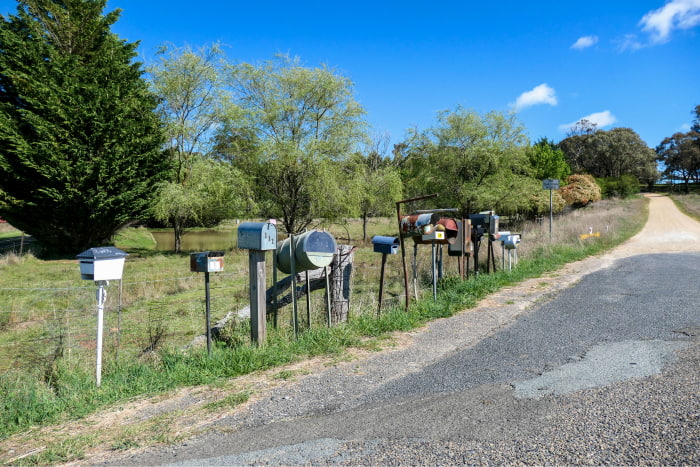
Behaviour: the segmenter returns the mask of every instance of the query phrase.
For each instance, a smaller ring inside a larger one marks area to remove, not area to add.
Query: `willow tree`
[[[223,77],[226,61],[222,49],[218,44],[196,48],[163,45],[157,55],[157,60],[149,68],[152,88],[159,98],[158,112],[163,123],[166,136],[164,151],[174,168],[171,179],[159,186],[153,212],[154,217],[173,228],[175,251],[180,252],[181,239],[188,225],[200,224],[208,217],[214,221],[239,213],[233,208],[247,205],[244,199],[248,184],[242,173],[230,167],[223,167],[219,164],[207,163],[206,159],[213,157],[216,140],[216,129],[222,127],[233,118],[237,110],[224,86]],[[210,189],[221,181],[221,177],[234,184],[235,189],[222,191],[223,199],[213,199],[212,195],[217,191]],[[227,204],[232,209],[223,210],[215,207]],[[212,170],[208,176],[202,170]]]
[[[109,242],[115,231],[142,214],[149,204],[153,186],[165,177],[169,164],[161,156],[162,134],[160,123],[155,112],[156,100],[142,76],[141,65],[135,61],[137,44],[124,42],[109,30],[119,17],[119,9],[103,15],[106,0],[25,0],[19,2],[16,15],[0,16],[0,214],[16,227],[34,236],[47,248],[64,252],[72,252]]]
[[[433,201],[438,207],[457,208],[463,216],[485,209],[494,209],[500,212],[513,212],[530,210],[529,199],[530,187],[529,164],[526,155],[528,141],[523,127],[513,115],[494,111],[484,114],[458,107],[453,111],[438,112],[437,123],[426,131],[413,133],[407,144],[408,157],[413,160],[412,167],[417,168],[418,173],[413,175],[413,192],[439,193],[439,198]]]
[[[348,212],[348,201],[343,192],[346,179],[342,173],[340,162],[346,160],[364,136],[364,111],[353,97],[353,86],[350,80],[327,67],[309,68],[302,66],[298,59],[278,55],[275,59],[256,65],[244,63],[231,67],[229,83],[236,103],[246,113],[241,125],[252,134],[256,142],[257,168],[255,173],[257,198],[262,209],[261,215],[280,218],[287,232],[296,233],[310,225],[315,218],[334,218]]]

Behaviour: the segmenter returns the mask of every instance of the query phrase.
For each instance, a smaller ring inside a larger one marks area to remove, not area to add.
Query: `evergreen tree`
[[[153,185],[169,175],[169,164],[160,152],[163,142],[161,124],[155,112],[157,102],[142,77],[141,64],[133,61],[137,44],[124,42],[109,30],[119,16],[119,10],[103,14],[107,0],[20,0],[16,15],[0,16],[0,215],[16,227],[32,235],[50,250],[67,253],[106,243],[118,229],[139,216],[148,206]]]

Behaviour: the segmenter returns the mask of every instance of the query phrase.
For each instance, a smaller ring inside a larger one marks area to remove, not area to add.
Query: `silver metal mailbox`
[[[518,245],[521,241],[521,237],[520,234],[513,234],[511,235],[507,235],[503,240],[504,247],[509,250],[514,249],[516,249]]]
[[[276,249],[277,245],[277,230],[275,224],[269,223],[244,222],[238,226],[238,248],[245,249],[259,250],[263,251]]]
[[[122,278],[123,267],[127,253],[115,247],[97,247],[88,249],[76,256],[79,262],[81,278],[85,280],[101,281],[118,280]]]
[[[375,252],[386,254],[397,254],[400,246],[400,241],[398,237],[379,236],[375,236],[372,238],[373,250]]]
[[[298,272],[315,269],[327,266],[331,264],[337,248],[336,242],[334,238],[330,233],[325,231],[313,230],[300,235],[294,238],[294,253],[295,271]],[[291,274],[290,239],[286,238],[283,242],[279,242],[277,248],[277,266],[279,270],[287,274]]]
[[[224,260],[223,262],[224,251],[204,251],[206,252],[192,253],[190,255],[190,271],[195,272],[221,272],[224,268]]]

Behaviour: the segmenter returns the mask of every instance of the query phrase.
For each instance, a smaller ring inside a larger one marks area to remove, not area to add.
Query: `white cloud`
[[[555,90],[545,83],[542,83],[531,90],[523,93],[517,98],[513,106],[517,110],[521,110],[527,107],[542,104],[548,104],[554,106],[558,105]]]
[[[599,128],[603,128],[611,125],[617,122],[616,117],[608,110],[603,111],[595,113],[582,117],[576,121],[571,123],[559,125],[559,129],[564,132],[568,131],[574,127],[580,122],[584,120],[588,121],[590,123],[595,124]]]
[[[658,9],[648,12],[641,20],[639,24],[643,31],[650,34],[652,43],[658,44],[668,41],[672,32],[677,29],[690,29],[700,24],[700,0],[671,0],[662,7]]]
[[[598,43],[599,39],[596,35],[592,35],[590,36],[583,36],[578,39],[570,48],[580,50],[590,47]]]

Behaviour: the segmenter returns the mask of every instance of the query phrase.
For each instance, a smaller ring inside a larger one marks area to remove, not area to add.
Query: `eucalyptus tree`
[[[344,192],[347,180],[341,172],[342,164],[357,147],[364,137],[364,111],[354,98],[352,82],[328,67],[309,68],[302,66],[298,59],[281,55],[257,65],[242,63],[230,67],[229,82],[235,102],[244,112],[245,116],[240,126],[245,129],[256,143],[257,170],[255,174],[256,191],[262,215],[280,218],[287,232],[296,233],[310,225],[315,217],[337,218],[352,211]]]
[[[574,172],[591,174],[596,177],[610,177],[619,178],[625,175],[632,175],[642,182],[648,184],[655,182],[658,177],[656,165],[656,155],[632,129],[626,128],[616,128],[607,131],[600,130],[584,134],[569,136],[558,144],[564,152]]]
[[[110,30],[119,17],[119,9],[103,14],[107,0],[23,0],[18,2],[16,15],[0,16],[0,214],[16,227],[34,236],[47,248],[63,252],[75,252],[87,247],[108,243],[118,229],[141,215],[150,203],[152,186],[165,178],[170,163],[160,154],[164,135],[155,111],[157,102],[144,79],[141,64],[135,61],[137,44],[124,42]]]
[[[210,213],[208,205],[201,203],[201,199],[210,199],[211,194],[205,184],[190,182],[196,164],[199,170],[211,166],[198,161],[212,156],[217,129],[235,117],[236,109],[223,83],[223,71],[227,63],[222,48],[217,44],[194,49],[190,46],[178,47],[165,45],[160,48],[156,62],[148,68],[153,90],[160,98],[158,110],[164,125],[167,138],[164,147],[165,154],[174,167],[171,179],[166,183],[160,185],[154,215],[174,228],[175,251],[180,252],[181,238],[187,226],[199,222]],[[235,172],[237,176],[236,184],[246,185],[247,181],[241,172]],[[248,188],[241,186],[239,192],[244,194]],[[212,183],[216,182],[213,172],[210,177]],[[235,202],[232,206],[246,204]],[[222,175],[218,169],[216,175]]]
[[[692,130],[686,133],[678,132],[671,136],[666,138],[657,146],[656,151],[659,160],[663,166],[663,175],[668,178],[682,181],[685,193],[689,193],[689,183],[692,181],[696,183],[700,181],[700,135],[698,132]]]

